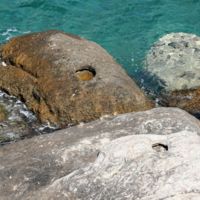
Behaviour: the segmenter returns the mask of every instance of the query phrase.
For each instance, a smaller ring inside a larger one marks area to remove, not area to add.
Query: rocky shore
[[[55,131],[58,128],[55,126],[51,126],[48,124],[41,124],[34,113],[29,110],[28,109],[24,103],[15,97],[7,94],[5,92],[1,91],[0,92],[0,146],[3,145],[7,144],[11,142],[20,140],[25,138],[29,138],[34,136]]]
[[[13,95],[26,104],[27,108],[36,115],[38,120],[45,125],[50,132],[55,129],[64,128],[83,122],[88,122],[99,118],[105,115],[116,115],[116,114],[149,109],[153,107],[153,103],[147,98],[134,82],[106,51],[94,42],[88,41],[77,36],[67,34],[57,31],[49,31],[45,32],[29,34],[12,39],[6,44],[1,46],[0,57],[0,72],[1,76],[0,83],[0,89],[7,92],[8,94]],[[26,128],[22,126],[22,134],[17,133],[19,130],[7,131],[6,136],[4,130],[0,131],[0,136],[3,135],[7,138],[2,139],[2,141],[16,140],[25,137],[30,137],[34,134],[40,134],[39,128],[34,119]],[[5,117],[5,113],[0,110],[1,118]],[[20,119],[17,123],[25,121]]]
[[[113,199],[126,200],[196,200],[200,198],[200,177],[198,167],[200,163],[200,121],[187,112],[198,115],[199,111],[198,91],[200,83],[198,73],[199,64],[200,40],[198,36],[182,33],[174,33],[166,35],[153,45],[148,54],[146,60],[145,73],[148,77],[149,85],[158,84],[153,88],[156,96],[164,106],[172,106],[181,108],[161,107],[154,108],[154,104],[106,51],[97,44],[74,35],[68,34],[58,31],[38,32],[14,38],[0,47],[0,145],[0,200],[64,200],[96,200],[108,200]],[[64,128],[49,134],[43,134],[53,130]],[[13,140],[18,142],[9,142]]]
[[[117,114],[135,111],[146,110],[152,108],[153,104],[145,97],[143,93],[134,82],[106,51],[94,42],[88,41],[77,36],[67,34],[57,31],[48,31],[46,32],[30,34],[12,39],[2,47],[1,54],[2,61],[6,66],[0,65],[0,72],[1,76],[0,83],[0,88],[9,93],[20,98],[24,101],[29,109],[36,113],[40,121],[44,122],[48,121],[61,127],[65,127],[71,124],[77,124],[80,122],[86,122],[97,119],[103,115],[110,114]]]
[[[188,111],[194,115],[199,116],[200,112],[200,71],[200,37],[193,34],[181,33],[172,33],[164,36],[157,41],[152,47],[147,56],[146,61],[146,71],[148,71],[148,87],[152,85],[157,87],[151,87],[151,90],[160,90],[155,92],[160,100],[164,106],[178,107]]]
[[[198,167],[200,163],[200,135],[200,124],[198,120],[184,111],[177,108],[157,108],[148,111],[124,114],[113,117],[92,122],[73,127],[50,134],[39,136],[1,147],[0,150],[0,189],[1,199],[56,199],[81,199],[85,200],[92,199],[140,199],[144,200],[177,199],[198,199],[200,192],[200,177]]]

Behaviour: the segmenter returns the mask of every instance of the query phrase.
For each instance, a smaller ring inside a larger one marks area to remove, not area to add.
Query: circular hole
[[[96,74],[96,71],[93,67],[89,66],[85,66],[80,69],[76,71],[76,75],[79,80],[84,81],[88,81],[94,78]]]
[[[152,145],[152,147],[155,151],[159,152],[163,152],[168,151],[168,145],[167,145],[160,143],[156,143]]]

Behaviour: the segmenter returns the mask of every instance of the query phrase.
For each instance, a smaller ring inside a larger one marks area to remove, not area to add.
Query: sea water
[[[52,29],[56,29],[80,35],[82,37],[95,41],[105,48],[124,68],[130,76],[134,77],[139,82],[141,77],[138,77],[137,70],[143,68],[143,61],[148,50],[157,39],[167,33],[174,32],[186,32],[200,34],[200,0],[0,0],[0,43],[4,42],[14,36],[30,32],[42,31]]]

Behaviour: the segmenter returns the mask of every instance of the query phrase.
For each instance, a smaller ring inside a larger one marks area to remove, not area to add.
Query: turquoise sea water
[[[0,42],[3,42],[16,35],[20,35],[24,33],[52,29],[57,29],[76,34],[88,39],[95,41],[108,50],[127,71],[129,75],[134,76],[139,81],[140,78],[137,74],[137,68],[142,68],[145,55],[149,48],[158,38],[167,33],[180,31],[194,33],[200,35],[200,0],[0,0]]]

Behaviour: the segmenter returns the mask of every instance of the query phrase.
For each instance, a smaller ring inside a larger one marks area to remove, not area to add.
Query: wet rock
[[[153,90],[161,100],[162,104],[166,106],[178,107],[186,110],[192,113],[197,115],[200,111],[200,99],[199,95],[200,91],[200,37],[193,34],[181,33],[172,33],[166,35],[158,40],[153,46],[149,52],[146,59],[146,69],[149,73],[150,79],[148,79],[148,84],[154,86],[150,89]],[[155,91],[156,87],[159,91]]]
[[[0,69],[1,76],[0,83],[0,87],[9,93],[18,97],[25,102],[29,109],[36,113],[42,122],[48,121],[61,126],[65,126],[71,124],[76,124],[80,122],[87,122],[98,118],[103,115],[145,110],[152,108],[152,103],[146,98],[141,90],[137,86],[127,75],[124,71],[105,50],[95,43],[88,41],[77,36],[67,34],[57,31],[47,31],[49,32],[35,33],[15,38],[2,47],[2,61],[7,64],[5,67],[1,66]]]
[[[49,126],[46,124],[40,124],[34,114],[28,110],[26,106],[14,96],[11,96],[2,91],[0,91],[0,145],[2,145],[12,142],[10,141],[15,141],[29,137],[27,138],[29,138],[35,135],[37,135],[43,133],[55,131],[56,127]]]
[[[28,123],[32,123],[29,120],[34,117],[24,106],[23,108],[23,104],[14,97],[12,97],[1,91],[0,92],[0,145],[6,144],[12,141],[14,141],[27,137],[33,136],[34,131],[29,127]],[[22,112],[26,113],[29,116],[25,116]],[[32,119],[36,121],[36,118]]]
[[[0,122],[0,146],[3,145],[7,144],[11,142],[20,140],[26,138],[33,137],[33,136],[38,134],[34,129],[29,126],[28,125],[26,122],[22,121],[3,121],[5,122]]]
[[[44,135],[39,136],[1,147],[0,150],[0,194],[2,200],[19,199],[79,199],[93,199],[94,195],[101,199],[111,199],[112,194],[114,199],[128,199],[134,195],[138,198],[144,198],[147,194],[151,195],[153,200],[157,199],[166,193],[167,187],[174,188],[169,190],[169,194],[166,198],[170,195],[182,194],[179,183],[183,180],[187,187],[189,180],[191,184],[187,191],[193,190],[198,193],[196,182],[198,181],[197,168],[192,165],[198,166],[196,162],[199,162],[199,143],[200,125],[198,120],[184,111],[177,108],[156,108],[149,111],[123,114],[115,117],[109,117],[85,124],[81,124],[67,129],[58,131],[52,134]],[[190,172],[190,167],[196,168]],[[170,174],[172,174],[171,184],[170,183]],[[185,176],[183,173],[183,168],[185,171]],[[166,181],[169,185],[164,185]],[[174,185],[178,181],[177,187]],[[173,179],[177,176],[177,180]]]

